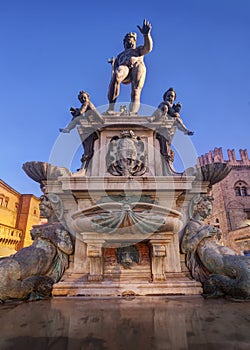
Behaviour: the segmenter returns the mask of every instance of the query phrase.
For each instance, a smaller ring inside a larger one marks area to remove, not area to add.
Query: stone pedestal
[[[165,294],[197,294],[202,292],[200,284],[189,279],[187,271],[181,268],[181,259],[179,249],[179,233],[187,215],[186,209],[189,202],[196,193],[207,192],[207,183],[194,181],[194,177],[181,174],[171,173],[165,159],[161,156],[159,142],[156,136],[158,124],[149,123],[147,117],[131,116],[122,116],[118,114],[113,116],[104,116],[104,125],[90,125],[84,119],[78,128],[79,134],[83,141],[92,133],[96,134],[93,146],[94,154],[89,163],[87,168],[67,176],[62,176],[56,181],[48,181],[47,186],[49,191],[58,194],[63,199],[66,221],[71,232],[75,237],[75,246],[74,257],[70,267],[66,272],[62,280],[54,286],[53,295],[121,295],[128,292],[140,295]],[[114,253],[112,259],[108,259],[104,253],[105,249],[111,249],[115,251],[120,247],[135,245],[141,242],[148,248],[148,257],[143,260],[142,253],[139,249],[139,263],[134,262],[127,269],[118,262]],[[128,158],[118,159],[113,151],[115,147],[121,155],[128,154]],[[131,137],[126,138],[130,132]]]

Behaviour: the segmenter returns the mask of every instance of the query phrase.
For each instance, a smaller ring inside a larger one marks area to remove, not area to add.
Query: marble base
[[[142,280],[138,282],[134,282],[133,278],[127,276],[114,281],[108,280],[98,281],[98,284],[94,281],[88,281],[87,277],[83,277],[78,274],[73,274],[67,278],[63,278],[59,283],[55,284],[52,293],[53,296],[90,296],[94,297],[109,296],[125,296],[134,295],[139,296],[162,295],[198,295],[202,293],[202,288],[200,283],[190,279],[183,273],[177,273],[173,274],[166,274],[166,281],[155,282]]]

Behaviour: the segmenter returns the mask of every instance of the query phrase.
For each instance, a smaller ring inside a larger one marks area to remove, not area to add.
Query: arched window
[[[235,185],[234,187],[235,195],[237,196],[241,196],[243,197],[248,196],[248,187],[246,183],[242,181],[238,181]]]

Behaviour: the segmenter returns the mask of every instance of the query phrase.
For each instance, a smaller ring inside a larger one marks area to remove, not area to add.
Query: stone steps
[[[130,278],[124,279],[126,278],[109,280],[108,277],[104,275],[104,280],[96,282],[96,281],[89,282],[86,275],[73,273],[65,277],[58,283],[54,285],[52,294],[55,296],[90,296],[94,297],[103,296],[123,296],[136,295],[140,296],[153,295],[194,295],[202,293],[202,288],[200,283],[190,279],[182,273],[176,273],[166,274],[166,280],[161,282],[154,282],[132,278],[127,275]]]

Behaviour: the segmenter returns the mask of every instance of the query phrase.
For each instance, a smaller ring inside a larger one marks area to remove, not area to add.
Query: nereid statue
[[[182,251],[186,254],[186,262],[193,278],[203,283],[204,297],[230,296],[236,299],[250,299],[250,258],[246,256],[237,255],[237,253],[228,247],[221,245],[220,241],[221,237],[221,230],[212,225],[208,225],[203,222],[211,213],[212,208],[211,199],[204,195],[199,195],[190,203],[190,214],[191,218],[185,228],[181,246]]]
[[[150,33],[152,27],[150,23],[144,20],[142,27],[137,26],[144,37],[144,45],[136,47],[136,40],[137,38],[136,33],[131,32],[125,35],[123,42],[125,50],[118,55],[114,63],[114,74],[113,74],[110,82],[108,95],[109,103],[109,108],[107,113],[112,114],[114,111],[114,105],[119,94],[120,90],[120,84],[131,84],[131,101],[129,109],[131,113],[137,113],[140,106],[140,99],[141,91],[143,87],[146,75],[146,68],[143,59],[144,55],[152,51],[152,39]]]
[[[41,196],[40,213],[49,219],[47,224],[34,226],[31,231],[31,235],[34,241],[32,245],[22,249],[15,254],[8,257],[0,258],[0,301],[5,301],[11,299],[22,299],[34,300],[41,299],[50,296],[52,290],[53,284],[59,281],[68,265],[68,256],[73,253],[73,247],[70,235],[63,225],[58,221],[58,215],[61,215],[62,210],[61,203],[58,196],[50,194],[47,196]]]

